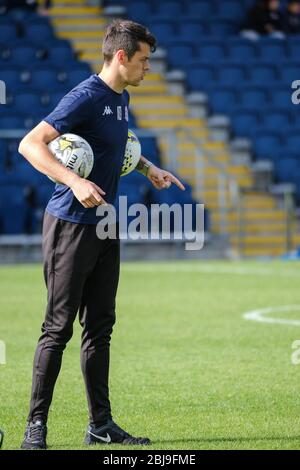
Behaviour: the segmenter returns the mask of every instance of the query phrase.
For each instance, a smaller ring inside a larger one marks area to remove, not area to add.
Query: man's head
[[[149,62],[150,52],[154,52],[156,48],[156,38],[150,33],[146,27],[134,22],[126,20],[114,20],[108,27],[102,45],[102,51],[104,58],[104,65],[116,68],[122,79],[128,85],[138,86],[145,74],[149,69]]]
[[[276,12],[279,10],[280,6],[280,1],[278,0],[268,0],[267,3],[267,7],[269,11]]]
[[[288,4],[288,11],[293,14],[295,15],[299,15],[300,13],[300,4],[299,0],[290,0]]]

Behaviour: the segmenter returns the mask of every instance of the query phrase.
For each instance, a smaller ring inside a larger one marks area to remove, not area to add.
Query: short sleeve
[[[42,119],[53,127],[61,134],[71,132],[74,127],[83,124],[91,119],[93,110],[91,97],[87,93],[77,92],[78,93],[71,92],[63,97],[55,109],[46,117]]]

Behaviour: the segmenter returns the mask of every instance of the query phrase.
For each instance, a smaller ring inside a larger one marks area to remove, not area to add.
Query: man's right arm
[[[80,203],[86,208],[89,208],[106,203],[102,197],[105,193],[101,188],[91,181],[83,179],[57,161],[48,148],[48,143],[60,135],[54,127],[44,121],[42,121],[21,140],[19,147],[19,151],[29,162],[32,166],[42,173],[49,176],[65,185],[69,186]]]

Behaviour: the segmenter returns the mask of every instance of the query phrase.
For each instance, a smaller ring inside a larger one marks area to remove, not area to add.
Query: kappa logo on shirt
[[[105,106],[104,110],[102,114],[102,116],[107,115],[112,115],[113,113],[113,112],[110,107],[111,106]]]

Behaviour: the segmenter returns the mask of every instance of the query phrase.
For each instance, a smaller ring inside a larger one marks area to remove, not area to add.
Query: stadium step
[[[49,16],[52,18],[59,18],[66,19],[75,18],[80,16],[82,19],[91,18],[95,18],[95,15],[100,16],[102,10],[100,7],[86,6],[69,6],[55,6],[49,10]]]
[[[97,32],[93,31],[84,31],[86,30],[80,31],[76,31],[73,30],[69,31],[57,31],[57,35],[59,38],[71,40],[76,39],[88,40],[93,41],[98,41],[99,43],[100,48],[101,46],[103,36],[103,32],[101,31]]]
[[[52,23],[56,28],[57,31],[84,31],[88,29],[89,31],[97,33],[103,33],[106,23],[104,20],[96,18],[86,18],[83,23],[82,18],[69,18],[65,19],[57,18],[52,19]]]
[[[52,4],[56,6],[57,7],[72,6],[83,6],[87,4],[86,0],[52,0]],[[43,0],[39,0],[39,4],[43,4]]]

